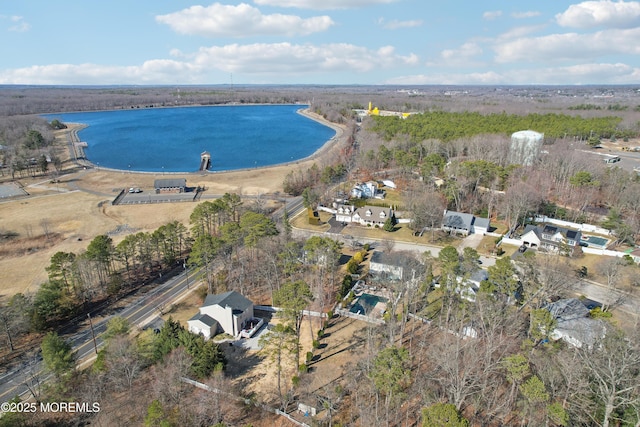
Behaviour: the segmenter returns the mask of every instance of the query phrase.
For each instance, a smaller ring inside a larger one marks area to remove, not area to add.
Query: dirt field
[[[59,236],[56,242],[45,249],[35,246],[30,250],[14,250],[13,254],[0,255],[0,296],[10,296],[18,292],[34,291],[47,278],[45,267],[49,265],[51,256],[59,251],[79,253],[84,250],[90,241],[97,235],[109,233],[116,244],[129,233],[141,231],[151,231],[168,222],[176,220],[188,225],[188,219],[196,204],[190,202],[162,204],[112,206],[111,202],[123,188],[139,187],[146,191],[152,190],[154,179],[182,177],[186,178],[188,187],[203,186],[207,188],[202,198],[233,192],[243,195],[277,194],[282,191],[282,184],[287,173],[298,168],[307,168],[336,148],[335,143],[329,142],[315,154],[307,159],[287,165],[232,172],[185,174],[165,174],[133,173],[107,170],[100,168],[81,169],[75,172],[61,175],[57,183],[46,177],[21,179],[20,183],[30,196],[0,201],[0,233],[12,232],[25,241],[20,246],[30,246],[28,240],[51,233]],[[60,148],[58,153],[69,155],[66,151],[66,143],[70,130],[60,131],[56,137]],[[323,120],[317,116],[313,118],[329,125],[342,135],[342,129]],[[0,241],[0,245],[15,247],[15,243]]]

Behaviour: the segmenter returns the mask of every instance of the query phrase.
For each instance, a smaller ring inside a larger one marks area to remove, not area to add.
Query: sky
[[[531,2],[508,0],[259,0],[234,1],[152,0],[24,0],[0,2],[0,84],[59,85],[207,85],[211,84],[412,85],[572,85],[640,84],[640,1],[584,1],[546,0]]]

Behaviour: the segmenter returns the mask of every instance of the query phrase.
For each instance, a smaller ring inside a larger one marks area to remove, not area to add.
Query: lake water
[[[79,132],[79,139],[89,144],[85,151],[88,159],[97,166],[125,170],[155,172],[188,172],[197,171],[200,165],[200,154],[205,151],[211,152],[211,171],[233,170],[273,165],[302,159],[312,154],[336,134],[334,130],[295,112],[307,106],[297,105],[255,106],[221,106],[144,109],[52,114],[43,116],[49,120],[57,119],[64,123],[82,123],[89,126]]]

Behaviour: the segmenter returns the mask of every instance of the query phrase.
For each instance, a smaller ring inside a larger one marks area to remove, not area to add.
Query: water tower
[[[532,165],[537,158],[543,143],[544,138],[544,134],[539,133],[531,130],[525,130],[513,133],[511,137],[511,142],[509,150],[509,162],[526,166]]]

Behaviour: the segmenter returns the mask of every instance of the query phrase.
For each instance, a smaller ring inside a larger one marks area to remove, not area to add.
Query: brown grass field
[[[185,177],[189,186],[204,186],[206,190],[202,199],[232,191],[241,195],[276,194],[282,192],[282,182],[290,171],[309,167],[315,162],[320,162],[336,148],[336,144],[329,142],[311,157],[291,164],[247,170],[215,173],[158,174],[140,173],[107,170],[103,168],[79,169],[70,161],[66,146],[70,129],[57,132],[56,137],[59,155],[68,161],[64,164],[72,172],[60,175],[58,183],[52,183],[48,177],[22,178],[19,182],[30,196],[0,201],[0,237],[6,233],[18,234],[14,239],[0,238],[0,296],[10,296],[19,292],[35,291],[39,285],[47,279],[46,269],[52,255],[59,251],[81,253],[95,236],[120,230],[120,233],[110,234],[116,244],[130,232],[152,231],[164,224],[176,220],[188,225],[189,217],[196,204],[190,202],[174,203],[111,206],[111,202],[121,189],[136,186],[151,192],[155,178]],[[307,114],[337,130],[337,141],[343,134],[342,129],[308,113]]]

